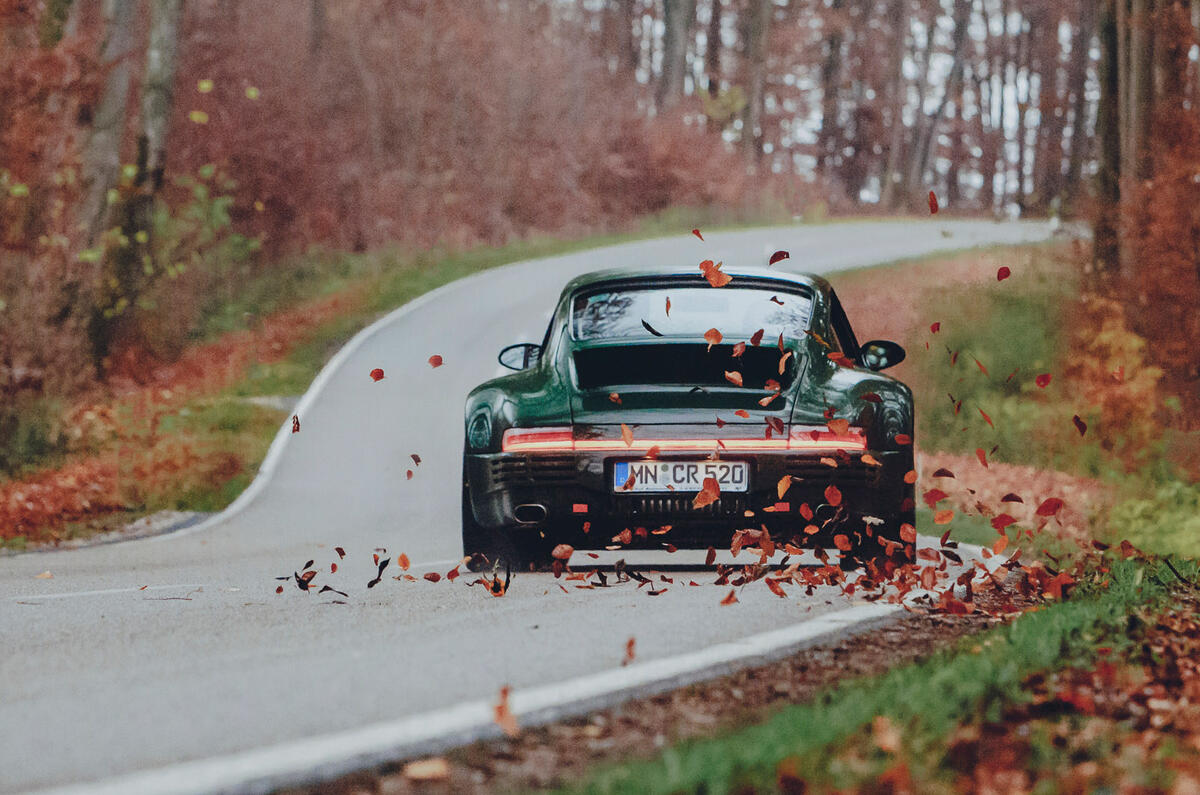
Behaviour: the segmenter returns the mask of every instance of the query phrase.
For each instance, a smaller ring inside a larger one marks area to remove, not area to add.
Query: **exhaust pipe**
[[[547,510],[545,506],[541,504],[522,504],[515,507],[514,512],[514,518],[519,524],[526,525],[538,524],[544,521],[547,516]]]

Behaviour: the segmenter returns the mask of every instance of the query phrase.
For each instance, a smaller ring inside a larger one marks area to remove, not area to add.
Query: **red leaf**
[[[1016,518],[1006,513],[1002,513],[992,519],[991,522],[992,527],[999,532],[1002,532],[1009,526],[1017,522]]]
[[[882,399],[877,393],[871,392],[867,392],[860,395],[860,399],[871,403],[878,404],[882,404]]]
[[[939,322],[933,322],[930,327],[930,333],[937,333],[940,331],[941,323]]]
[[[780,434],[784,434],[784,424],[781,418],[771,416],[767,416],[764,421],[777,433]]]
[[[739,602],[738,601],[735,590],[731,589],[731,591],[721,600],[720,604],[724,606],[724,605],[728,605]]]
[[[935,488],[924,492],[923,499],[930,508],[934,508],[938,502],[945,499],[949,496],[946,492]]]
[[[791,257],[787,251],[780,250],[771,255],[768,265],[773,265],[782,260]]]
[[[983,418],[989,426],[994,428],[994,425],[989,415],[981,409],[977,409]]]
[[[337,563],[331,563],[330,566],[330,573],[336,573],[337,571]]]
[[[903,523],[900,528],[900,539],[906,543],[915,543],[917,535],[914,525]]]
[[[933,473],[933,477],[938,478],[956,478],[953,472],[945,468],[940,468]]]
[[[442,366],[443,362],[443,356],[436,354],[429,356],[428,362],[432,368],[436,368]]]
[[[436,572],[429,572],[424,575],[424,579],[432,583],[436,583],[440,581],[441,575]]]
[[[848,537],[844,534],[838,534],[834,536],[834,543],[837,548],[842,551],[849,551],[851,548],[851,543]]]
[[[1076,428],[1081,436],[1085,435],[1088,427],[1086,423],[1077,415],[1074,415],[1072,420]]]
[[[292,422],[292,433],[294,434],[300,432],[300,422],[297,415],[293,415]]]
[[[698,229],[694,229],[693,228],[692,233],[694,235],[702,241],[704,240],[700,230]]]
[[[283,592],[283,586],[277,586],[275,593],[280,594]]]
[[[1010,502],[1023,503],[1023,499],[1018,495],[1010,492],[1006,494],[1001,498],[1001,502]]]
[[[1040,388],[1045,388],[1050,384],[1053,374],[1046,373],[1036,376],[1035,381],[1036,385]]]
[[[344,559],[345,555],[345,552],[343,548],[339,546],[340,547],[335,547],[335,551],[338,555],[340,559]]]
[[[1005,266],[1001,266],[997,272],[997,281],[1002,281],[1010,277],[1011,271],[1009,267]]]
[[[669,296],[665,300],[665,313],[668,318],[670,313],[671,306],[671,302]]]
[[[620,665],[625,666],[633,662],[635,658],[636,639],[634,637],[630,637],[626,642],[625,651],[625,655]]]
[[[988,375],[988,371],[986,367],[976,358],[973,355],[972,358],[975,362],[977,366],[984,375]]]
[[[622,400],[618,392],[613,392],[608,395],[610,402],[621,406]]]
[[[931,214],[937,214],[939,210],[939,205],[938,200],[934,191],[930,191],[928,197],[929,208]]]
[[[747,419],[749,419],[750,416],[747,410],[739,409],[734,412],[735,416],[741,417]]]
[[[985,451],[981,448],[977,448],[976,453],[977,457],[984,468],[988,468],[988,463]]]
[[[1058,498],[1051,497],[1043,501],[1038,507],[1035,512],[1036,515],[1046,517],[1055,515],[1062,508],[1064,504],[1062,500]]]
[[[832,485],[827,486],[824,492],[824,496],[827,504],[831,506],[836,507],[840,505],[842,501],[842,495],[840,491],[836,486],[831,484]]]
[[[813,519],[814,514],[808,503],[802,503],[799,509],[800,513],[805,520],[810,521]]]
[[[552,551],[552,557],[558,560],[568,560],[574,552],[574,548],[570,545],[566,544],[557,544]]]
[[[377,382],[384,379],[384,370],[381,368],[376,368],[370,371],[370,376],[373,381]]]
[[[759,329],[751,336],[750,341],[751,345],[756,346],[760,345],[764,335],[765,331],[764,329]]]
[[[897,434],[894,438],[895,443],[898,445],[908,445],[912,443],[912,437],[908,434]]]
[[[407,480],[411,480],[413,478],[414,474],[413,470],[406,470],[406,478]]]

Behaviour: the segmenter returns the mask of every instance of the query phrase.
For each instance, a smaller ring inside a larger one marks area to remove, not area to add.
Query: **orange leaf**
[[[657,459],[660,453],[660,445],[654,445],[647,450],[644,455],[645,459],[653,460]]]
[[[828,427],[830,431],[839,436],[848,434],[850,425],[849,421],[844,419],[833,419],[828,422]]]
[[[619,393],[613,392],[609,394],[609,400],[614,403],[618,405],[622,405],[622,400]]]
[[[792,355],[792,351],[788,351],[782,355],[779,361],[778,371],[780,375],[784,375],[788,361]]]
[[[436,354],[429,356],[428,363],[432,368],[436,368],[442,366],[443,362],[443,356]]]
[[[711,328],[704,333],[704,338],[708,344],[708,350],[710,350],[713,345],[721,343],[723,339],[723,336],[719,330],[715,328]]]
[[[882,466],[882,463],[873,456],[865,452],[860,458],[861,462],[870,466],[877,467]]]
[[[1001,535],[992,546],[992,552],[997,555],[1003,552],[1007,548],[1009,541],[1008,537],[1004,535]]]
[[[791,486],[792,480],[791,475],[785,475],[777,482],[777,490],[778,498],[782,499]]]
[[[976,448],[976,455],[978,459],[984,468],[988,468],[988,463],[985,451],[981,448]]]
[[[396,557],[396,563],[399,569],[406,572],[410,567],[410,559],[406,554],[402,553]]]
[[[842,551],[849,551],[851,548],[851,542],[847,535],[843,534],[838,534],[834,536],[834,543],[837,548]]]
[[[907,484],[915,484],[917,478],[917,474],[915,470],[910,470],[904,474],[903,480]]]
[[[954,518],[954,511],[950,509],[944,509],[936,513],[934,518],[935,524],[943,525],[949,523]]]
[[[724,287],[732,281],[732,277],[720,271],[722,263],[713,264],[712,260],[706,260],[700,264],[700,268],[705,278],[712,287]]]
[[[915,543],[916,541],[917,534],[914,526],[907,523],[901,525],[899,534],[902,541],[906,543]]]
[[[563,543],[555,546],[551,553],[553,558],[565,561],[569,559],[574,552],[574,548],[570,545]]]
[[[766,583],[769,589],[772,593],[781,598],[785,598],[788,596],[779,582],[779,581],[771,578],[767,578]]]
[[[719,485],[716,479],[712,477],[706,477],[703,482],[703,487],[697,494],[693,501],[693,508],[696,509],[702,508],[715,502],[720,498],[720,490]]]
[[[515,718],[509,706],[509,694],[511,689],[507,686],[503,686],[500,691],[498,703],[494,706],[494,719],[508,737],[513,738],[519,736],[519,729]]]
[[[724,376],[728,381],[736,386],[741,387],[743,386],[743,378],[740,372],[736,371],[725,371]]]
[[[989,415],[981,409],[977,409],[981,415],[988,425],[994,428],[994,425]]]
[[[634,441],[634,435],[632,430],[626,424],[622,423],[621,426],[622,437],[627,447],[631,447]]]
[[[736,416],[748,419],[750,417],[749,412],[743,409],[739,409],[734,412],[735,416]]]
[[[840,505],[842,500],[842,495],[840,491],[836,486],[831,484],[832,485],[827,486],[824,492],[826,502],[831,506],[836,507]]]
[[[801,504],[799,511],[802,516],[805,520],[810,521],[813,519],[814,514],[807,502]]]
[[[721,600],[720,604],[724,606],[725,605],[729,605],[738,602],[735,589],[731,589],[731,591]]]
[[[377,382],[384,379],[385,376],[383,368],[375,368],[370,371],[370,376],[373,381]]]

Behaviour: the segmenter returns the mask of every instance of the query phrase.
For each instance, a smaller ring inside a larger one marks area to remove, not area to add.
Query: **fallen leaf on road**
[[[509,738],[516,738],[520,733],[516,720],[509,707],[509,697],[510,689],[507,685],[500,688],[499,699],[494,708],[494,720]]]
[[[48,570],[47,570],[34,576],[37,579],[52,579],[54,575]]]
[[[442,781],[448,779],[450,774],[449,762],[444,758],[438,756],[407,763],[402,770],[402,775],[406,778],[413,781]]]
[[[634,661],[635,657],[636,638],[630,637],[627,641],[625,647],[625,655],[622,661],[621,665],[626,666]]]
[[[720,601],[721,606],[733,604],[738,602],[735,589],[731,589],[731,591]]]

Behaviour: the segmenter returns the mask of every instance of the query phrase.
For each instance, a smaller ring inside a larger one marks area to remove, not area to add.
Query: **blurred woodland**
[[[1200,128],[1197,112],[1199,0],[188,0],[0,0],[0,397],[10,414],[23,400],[74,396],[103,383],[121,351],[142,346],[162,360],[181,354],[206,306],[315,246],[358,252],[390,245],[460,249],[541,234],[575,235],[621,227],[630,220],[672,207],[712,207],[813,218],[829,214],[921,212],[932,189],[947,212],[1002,217],[1051,215],[1095,222],[1095,252],[1081,254],[1098,291],[1116,297],[1178,393],[1195,394],[1200,375]]]

